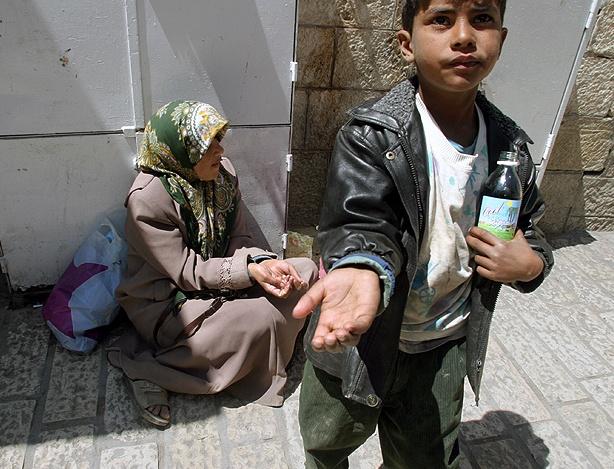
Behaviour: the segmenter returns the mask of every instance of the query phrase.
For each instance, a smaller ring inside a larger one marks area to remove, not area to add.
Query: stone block
[[[497,312],[497,320],[492,323],[493,330],[503,347],[508,351],[515,361],[548,403],[552,404],[573,401],[588,397],[585,392],[551,350],[539,340],[533,325],[534,320],[527,323],[526,319],[531,317],[531,312],[537,307],[532,304],[523,304],[519,294],[515,298],[517,304],[515,308],[498,307]],[[522,309],[527,310],[526,314],[522,314]]]
[[[156,443],[149,443],[149,444],[125,447],[119,447],[103,450],[100,457],[100,469],[130,469],[134,468],[151,469],[158,469],[158,448]]]
[[[299,24],[335,26],[336,27],[357,27],[371,29],[390,29],[394,27],[395,21],[396,0],[300,0],[299,5]]]
[[[555,229],[551,232],[561,232],[557,229],[563,227],[557,224],[561,217],[565,218],[564,224],[566,220],[566,216],[582,194],[582,172],[578,171],[553,171],[547,170],[540,189],[546,204],[546,212],[543,220],[539,225],[544,227],[550,225]]]
[[[41,442],[35,445],[32,467],[37,468],[74,468],[85,469],[95,467],[95,463],[94,430],[93,426],[88,425],[45,432],[41,433]]]
[[[614,177],[614,150],[612,151],[611,151],[606,161],[605,165],[605,169],[603,173],[602,174],[603,177]]]
[[[262,406],[255,404],[250,404],[236,408],[223,408],[223,414],[226,418],[227,434],[230,441],[236,444],[243,444],[248,443],[261,442],[274,439],[278,432],[275,416],[273,409],[269,407]],[[254,467],[265,467],[263,466],[251,466]]]
[[[600,171],[604,169],[613,144],[614,128],[614,121],[610,119],[581,118],[569,118],[564,121],[558,134],[548,166],[548,170],[571,170]]]
[[[288,240],[287,244],[286,253],[285,253],[287,258],[296,257],[305,257],[312,258],[313,254],[313,237],[301,234],[295,231],[288,231]]]
[[[164,458],[160,467],[167,467],[175,469],[192,469],[196,467],[200,468],[215,469],[223,466],[222,459],[223,448],[217,425],[217,420],[220,410],[213,396],[203,396],[180,394],[171,394],[170,401],[173,418],[173,425],[165,431]]]
[[[614,178],[607,178],[588,176],[583,177],[583,200],[574,207],[572,211],[573,216],[599,217],[610,218],[614,218]]]
[[[287,399],[282,407],[283,418],[286,438],[285,445],[289,467],[292,469],[304,469],[305,465],[305,459],[301,435],[300,434],[298,416],[299,404],[300,386],[295,393]]]
[[[521,428],[518,432],[521,438],[526,444],[533,457],[537,463],[537,467],[587,469],[593,469],[593,465],[589,462],[576,441],[569,437],[559,423],[549,420]]]
[[[307,87],[329,87],[331,83],[334,50],[335,32],[334,28],[326,28],[306,26],[300,26],[298,33],[297,59],[299,64],[299,69],[298,86]]]
[[[601,405],[601,406],[608,414],[613,421],[614,419],[614,375],[610,375],[599,378],[584,381],[583,384],[594,400]]]
[[[602,117],[606,117],[611,112],[614,100],[614,63],[611,59],[586,56],[583,61],[578,74],[577,87],[578,113],[583,116]]]
[[[614,427],[607,417],[598,407],[594,402],[585,402],[577,404],[563,407],[559,410],[562,417],[577,436],[577,441],[581,442],[604,467],[611,467],[611,464],[614,459],[614,445],[612,445],[612,435],[614,435]]]
[[[87,417],[94,417],[96,413],[98,394],[98,379],[100,367],[101,352],[100,348],[90,355],[81,355],[70,352],[56,345],[47,399],[45,405],[44,422],[48,422]]]
[[[34,409],[36,402],[32,400],[19,401],[0,403],[0,467],[5,468],[21,468],[23,465]]]
[[[336,134],[342,124],[348,120],[347,111],[352,108],[371,98],[373,98],[383,95],[383,92],[369,91],[359,91],[347,90],[343,91],[333,90],[312,90],[309,94],[309,103],[307,124],[306,131],[306,139],[305,150],[323,150],[330,151],[333,146]]]
[[[460,429],[463,441],[467,442],[489,438],[498,437],[506,431],[506,426],[500,415],[497,411],[499,409],[498,405],[491,397],[489,388],[484,386],[481,391],[479,405],[475,405],[475,398],[472,389],[466,380],[464,388],[464,397],[462,419],[463,419]],[[489,359],[487,359],[487,373],[490,368]]]
[[[230,463],[229,467],[240,469],[266,468],[269,469],[288,469],[289,467],[285,459],[284,451],[280,442],[272,441],[268,441],[245,446],[236,447],[231,450],[229,455]]]
[[[397,41],[395,33],[390,31],[355,29],[337,29],[337,48],[335,60],[333,80],[333,87],[338,88],[370,89],[375,90],[387,90],[403,79],[406,73],[405,64],[398,50]]]
[[[326,182],[329,152],[296,152],[294,155],[294,166],[291,174],[289,202],[288,221],[290,227],[300,226],[304,226],[308,224],[315,225],[318,223]]]
[[[516,425],[543,420],[550,418],[550,414],[538,397],[522,376],[496,340],[490,340],[483,379],[483,389],[488,389],[488,396],[496,405],[496,409],[505,409],[505,411],[498,410],[494,412],[500,418],[502,413],[512,425]],[[514,390],[513,396],[510,396],[510,389]],[[505,290],[502,295],[511,293]]]
[[[144,421],[140,416],[136,407],[131,398],[123,377],[123,372],[117,369],[108,364],[108,373],[106,391],[104,419],[104,425],[108,439],[124,442],[138,442],[148,437],[151,430],[151,425]]]
[[[3,352],[0,355],[0,397],[19,396],[30,396],[38,393],[40,386],[40,380],[44,367],[49,336],[49,331],[42,318],[40,310],[19,310],[4,313],[5,326],[7,329]]]
[[[614,58],[614,41],[612,37],[612,31],[614,31],[614,2],[608,1],[603,7],[599,15],[598,21],[589,47],[589,51],[595,54],[603,57]]]
[[[552,207],[550,203],[546,201],[546,211],[543,217],[539,222],[539,227],[546,235],[550,236],[563,233],[568,229],[568,225],[569,215],[571,211],[571,207]]]
[[[512,440],[501,440],[479,445],[472,446],[472,451],[480,467],[487,468],[526,469],[533,466],[522,453],[516,441]]]
[[[304,148],[305,140],[305,129],[307,117],[307,110],[308,96],[306,91],[302,89],[297,89],[294,94],[293,103],[292,135],[292,151],[303,149]]]
[[[380,446],[377,429],[355,452],[350,455],[349,459],[350,467],[360,469],[369,469],[382,467],[383,463],[383,459]]]

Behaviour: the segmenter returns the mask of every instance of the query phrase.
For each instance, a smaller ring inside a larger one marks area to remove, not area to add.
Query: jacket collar
[[[418,88],[418,81],[417,76],[413,76],[401,82],[394,87],[385,95],[379,99],[368,102],[349,111],[350,115],[359,120],[382,126],[390,130],[400,133],[404,130],[406,134],[411,125],[415,107],[415,95]],[[482,111],[486,120],[489,134],[496,134],[508,141],[507,149],[514,145],[521,146],[527,143],[534,143],[531,139],[513,120],[506,116],[479,91],[475,101]]]

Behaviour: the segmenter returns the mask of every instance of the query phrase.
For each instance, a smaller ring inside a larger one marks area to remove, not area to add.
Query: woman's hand
[[[466,238],[467,244],[476,252],[475,259],[477,266],[476,272],[483,277],[500,283],[510,283],[518,281],[525,282],[533,280],[543,271],[544,265],[543,261],[531,248],[524,237],[522,231],[518,230],[511,241],[502,240],[482,228],[472,227]]]
[[[285,298],[294,290],[300,290],[306,288],[307,284],[299,275],[294,266],[283,260],[268,259],[258,263],[252,263],[248,264],[248,269],[250,277],[260,285],[267,293],[280,298]]]

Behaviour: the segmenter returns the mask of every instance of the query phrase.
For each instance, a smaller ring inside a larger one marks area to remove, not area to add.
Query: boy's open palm
[[[316,307],[321,304],[320,317],[312,341],[312,348],[316,351],[341,352],[346,347],[356,345],[359,341],[360,335],[366,332],[372,323],[377,313],[380,299],[380,288],[378,275],[373,271],[366,269],[347,267],[332,271],[314,285],[301,299],[294,309],[292,314],[296,318],[304,318]]]
[[[487,231],[477,227],[472,227],[466,238],[467,244],[476,252],[475,259],[477,266],[476,272],[483,277],[500,283],[510,283],[518,281],[525,282],[531,281],[541,273],[544,267],[543,261],[531,248],[527,242],[521,230],[517,230],[513,239],[509,241],[502,240]]]

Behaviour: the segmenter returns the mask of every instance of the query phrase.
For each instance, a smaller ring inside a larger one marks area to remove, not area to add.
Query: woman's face
[[[216,179],[219,173],[222,157],[224,150],[217,136],[213,140],[205,153],[194,167],[194,170],[201,181],[211,181]]]

